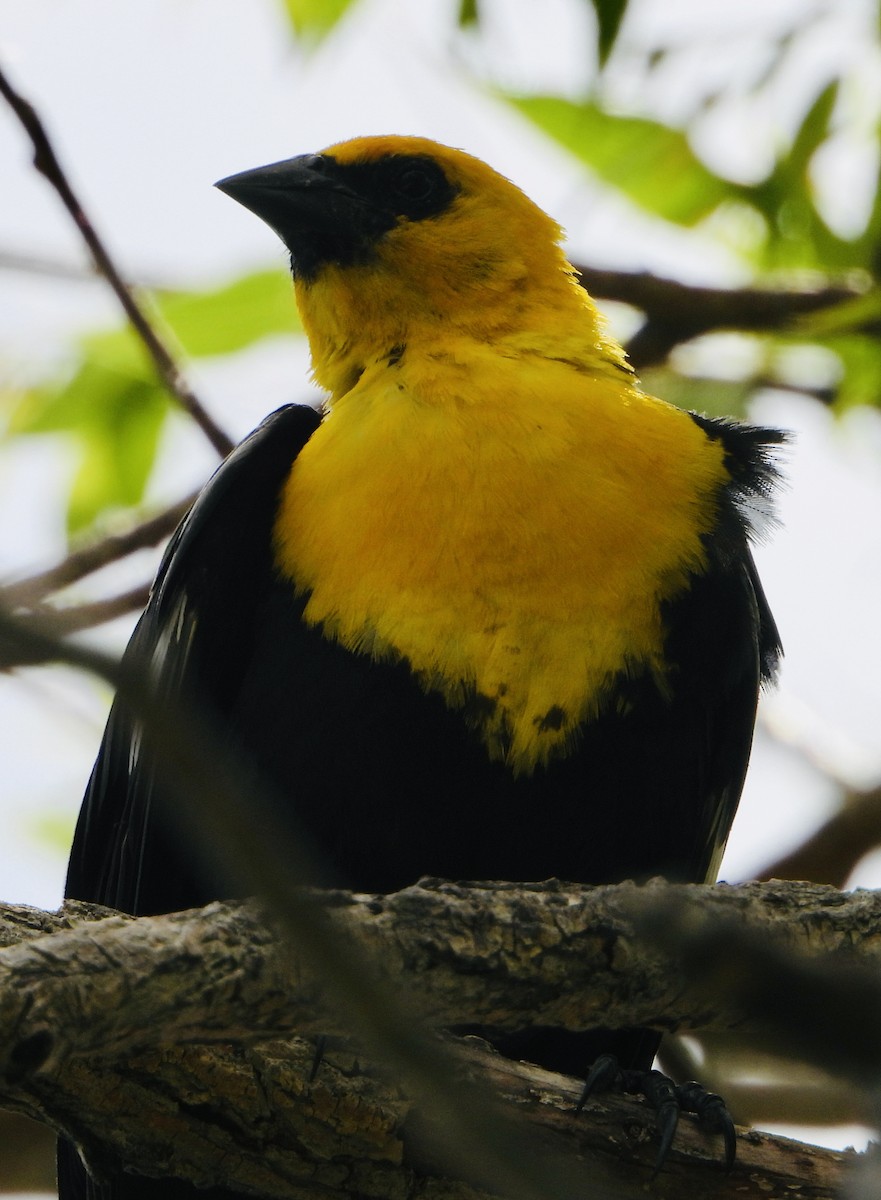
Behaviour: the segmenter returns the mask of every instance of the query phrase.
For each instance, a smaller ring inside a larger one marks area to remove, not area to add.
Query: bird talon
[[[614,1055],[602,1055],[595,1060],[586,1078],[582,1092],[575,1109],[576,1115],[580,1115],[588,1099],[596,1092],[608,1092],[621,1086],[624,1078],[617,1059]]]
[[[323,1059],[327,1040],[326,1035],[319,1035],[316,1041],[313,1058],[308,1078],[310,1084],[315,1081]]]
[[[736,1152],[736,1132],[733,1120],[722,1097],[705,1089],[694,1080],[677,1086],[668,1076],[656,1070],[622,1069],[614,1055],[602,1055],[592,1064],[576,1107],[576,1113],[580,1114],[587,1100],[595,1093],[615,1090],[644,1097],[654,1110],[659,1137],[659,1144],[651,1178],[655,1179],[669,1156],[682,1111],[694,1114],[704,1128],[722,1135],[724,1143],[724,1158],[726,1174],[733,1168]]]
[[[676,1087],[676,1095],[682,1110],[696,1115],[701,1126],[712,1132],[721,1133],[724,1145],[726,1174],[732,1170],[736,1155],[736,1131],[733,1120],[723,1098],[717,1094],[706,1090],[697,1081],[689,1081]]]
[[[669,1077],[656,1070],[645,1072],[633,1072],[639,1079],[634,1081],[634,1090],[643,1095],[654,1108],[660,1140],[652,1176],[653,1180],[659,1173],[667,1158],[678,1126],[681,1107],[675,1084]]]

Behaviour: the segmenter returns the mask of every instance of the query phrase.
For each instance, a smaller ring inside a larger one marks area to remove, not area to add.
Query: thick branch
[[[442,1173],[444,1130],[385,1074],[359,1063],[343,1037],[332,1038],[316,1079],[311,1077],[312,1042],[268,1042],[278,1032],[346,1034],[346,1026],[306,963],[286,960],[253,904],[217,904],[200,911],[139,920],[72,903],[57,915],[8,905],[0,929],[0,1028],[12,1031],[0,1059],[4,1104],[50,1122],[78,1141],[98,1175],[127,1163],[146,1171],[243,1188],[268,1196],[312,1196],[317,1187],[340,1199],[411,1194],[466,1200],[486,1183],[463,1167],[452,1182]],[[832,889],[778,884],[737,888],[577,888],[551,882],[528,887],[425,883],[392,896],[323,895],[330,919],[408,993],[408,1001],[439,1026],[473,1021],[509,1026],[551,1021],[572,1026],[640,1020],[659,1002],[662,1025],[690,1018],[688,993],[670,969],[640,948],[629,912],[700,894],[705,906],[786,930],[794,944],[827,952],[853,942],[870,962],[879,956],[881,901],[867,894],[844,896]],[[451,1067],[464,1104],[472,1080],[488,1081],[516,1120],[517,1142],[560,1166],[547,1195],[585,1196],[585,1169],[594,1198],[641,1195],[654,1152],[653,1120],[643,1104],[624,1098],[605,1099],[580,1119],[572,1114],[578,1084],[491,1054],[478,1043],[457,1044]],[[659,1198],[691,1194],[743,1200],[773,1194],[817,1197],[838,1195],[846,1157],[755,1134],[742,1136],[736,1171],[727,1178],[718,1169],[718,1149],[693,1127],[679,1134],[671,1165],[652,1187]],[[712,1020],[733,1020],[723,1003]],[[711,1021],[705,1011],[692,1024]]]
[[[217,904],[199,912],[135,920],[73,904],[57,916],[20,908],[6,908],[0,939],[0,1029],[11,1031],[0,1059],[6,1105],[51,1121],[80,1141],[95,1169],[111,1170],[122,1162],[211,1184],[224,1182],[272,1196],[307,1196],[318,1186],[336,1196],[469,1195],[467,1170],[456,1183],[442,1182],[436,1154],[444,1134],[430,1128],[397,1084],[356,1062],[345,1041],[332,1042],[316,1080],[310,1081],[311,1042],[267,1043],[267,1035],[296,1028],[301,1033],[345,1032],[345,1021],[304,962],[290,967],[252,905]],[[690,993],[664,964],[643,959],[628,912],[698,892],[707,906],[788,930],[792,943],[828,952],[854,941],[871,962],[879,955],[879,901],[868,895],[845,896],[826,888],[767,885],[727,889],[478,885],[450,885],[434,881],[385,898],[327,894],[324,900],[333,924],[343,929],[436,1024],[622,1023],[643,1019],[656,999],[662,1006],[662,1025],[692,1019]],[[593,1197],[639,1195],[655,1149],[651,1117],[633,1100],[604,1101],[579,1121],[571,1112],[577,1084],[488,1055],[476,1044],[456,1057],[462,1095],[472,1075],[489,1081],[529,1132],[571,1173],[547,1194],[584,1196],[582,1159],[586,1160]],[[673,1163],[652,1188],[655,1196],[681,1196],[699,1169],[700,1194],[708,1197],[831,1196],[839,1191],[844,1157],[750,1134],[740,1140],[739,1165],[728,1179],[706,1162],[718,1154],[702,1135],[690,1130],[678,1139]],[[732,1021],[735,1011],[722,1000],[715,1014],[696,1013],[695,1024]]]
[[[313,1200],[319,1190],[329,1200],[419,1197],[428,1200],[479,1200],[487,1193],[465,1172],[453,1179],[445,1176],[434,1146],[443,1141],[443,1131],[428,1128],[406,1095],[341,1042],[327,1047],[316,1079],[311,1079],[314,1043],[296,1039],[258,1044],[252,1048],[175,1046],[128,1056],[110,1068],[105,1061],[72,1060],[64,1070],[39,1074],[13,1093],[13,1103],[31,1113],[51,1113],[55,1123],[76,1138],[97,1175],[135,1165],[145,1173],[187,1178],[203,1186],[223,1185],[269,1197]],[[502,1058],[477,1040],[449,1040],[460,1088],[478,1079],[501,1099],[523,1141],[535,1137],[561,1169],[557,1184],[545,1195],[572,1200],[636,1200],[647,1192],[656,1146],[654,1119],[644,1103],[624,1096],[602,1097],[577,1118],[573,1110],[581,1083]],[[656,1200],[678,1200],[689,1194],[708,1200],[763,1200],[785,1194],[790,1200],[839,1198],[846,1174],[858,1158],[758,1133],[742,1133],[738,1141],[738,1160],[730,1176],[721,1172],[717,1141],[683,1119],[668,1164],[650,1189]]]
[[[685,987],[679,970],[646,946],[637,929],[644,913],[676,907],[685,925],[698,910],[703,921],[735,920],[755,931],[775,931],[794,949],[841,958],[834,971],[857,962],[876,964],[881,954],[881,897],[865,891],[846,895],[828,887],[772,883],[710,889],[693,885],[579,887],[574,885],[454,884],[428,880],[390,896],[354,896],[348,893],[313,893],[339,936],[374,964],[379,978],[407,991],[407,1002],[434,1028],[473,1023],[503,1031],[535,1024],[578,1029],[604,1024],[715,1030],[765,1028],[761,1014],[744,1005],[740,990],[726,986],[710,996],[704,986]],[[0,953],[0,1028],[18,1031],[4,1052],[15,1060],[19,1041],[43,1045],[41,1065],[73,1055],[111,1056],[171,1040],[200,1041],[351,1032],[339,1000],[328,998],[312,967],[279,953],[279,938],[253,905],[220,903],[199,911],[137,920],[120,915],[93,923],[59,917],[59,932],[46,937],[46,914],[38,914],[36,930]],[[23,910],[17,909],[11,937],[21,936]]]
[[[112,288],[138,336],[149,354],[162,381],[184,409],[190,414],[221,457],[225,457],[233,447],[233,443],[207,412],[185,379],[183,372],[130,290],[84,209],[59,161],[42,121],[33,106],[18,93],[0,70],[0,92],[20,121],[31,140],[34,150],[34,165],[53,187],[76,225],[88,248],[99,272]]]

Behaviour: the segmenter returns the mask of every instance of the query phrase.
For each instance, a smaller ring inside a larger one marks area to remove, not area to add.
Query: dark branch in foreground
[[[135,920],[73,904],[57,916],[9,906],[0,936],[0,1029],[8,1031],[0,1055],[0,1095],[5,1105],[50,1122],[78,1140],[95,1170],[111,1170],[120,1160],[202,1183],[250,1187],[266,1196],[304,1198],[319,1187],[330,1199],[411,1195],[465,1200],[488,1183],[462,1165],[453,1173],[441,1148],[450,1137],[442,1110],[426,1110],[392,1073],[364,1062],[338,1000],[331,1001],[305,959],[292,962],[279,952],[279,939],[252,904],[214,904],[201,911]],[[731,911],[739,924],[760,918],[799,945],[841,952],[851,929],[866,958],[876,961],[880,901],[807,886],[767,885],[730,889],[652,887],[578,888],[567,885],[457,885],[428,881],[390,897],[322,894],[329,921],[402,992],[409,1006],[439,1025],[475,1020],[509,1028],[531,1017],[578,1027],[583,1021],[640,1019],[658,1002],[662,1025],[692,1020],[726,1027],[745,1018],[736,998],[683,986],[677,971],[646,950],[630,914],[676,908],[686,925],[693,912]],[[653,1119],[638,1101],[605,1097],[579,1120],[572,1111],[578,1083],[489,1054],[479,1042],[452,1042],[452,1071],[461,1097],[479,1080],[502,1098],[527,1164],[535,1153],[557,1165],[544,1196],[630,1198],[644,1193],[654,1149]],[[846,1156],[748,1132],[739,1138],[738,1163],[730,1177],[720,1172],[714,1144],[693,1128],[684,1128],[670,1165],[652,1186],[653,1195],[673,1198],[699,1190],[704,1198],[755,1200],[773,1193],[817,1199],[840,1194]],[[332,1034],[318,1077],[309,1079],[313,1044],[302,1037]],[[301,1036],[284,1042],[269,1040],[294,1030]],[[681,904],[697,895],[701,906]]]
[[[0,93],[6,100],[30,137],[34,150],[34,165],[55,189],[87,245],[99,272],[112,288],[136,332],[150,355],[158,374],[170,392],[195,421],[221,457],[225,457],[233,447],[233,443],[205,409],[187,382],[181,369],[134,297],[88,217],[57,157],[42,121],[33,106],[15,90],[0,69]]]
[[[76,642],[60,639],[44,620],[11,616],[0,607],[0,657],[23,662],[59,661],[90,671],[115,687],[119,696],[143,722],[145,743],[156,748],[157,765],[182,799],[174,812],[183,836],[197,835],[206,852],[216,854],[243,891],[259,893],[273,913],[289,953],[316,973],[346,1012],[352,1030],[375,1061],[383,1062],[419,1105],[432,1129],[440,1121],[448,1137],[435,1149],[452,1170],[466,1170],[472,1178],[490,1181],[512,1200],[546,1200],[560,1192],[558,1163],[515,1129],[477,1078],[468,1089],[451,1073],[449,1056],[432,1033],[400,1003],[397,982],[384,983],[351,939],[343,938],[316,900],[295,883],[312,878],[315,864],[296,837],[277,820],[278,802],[271,802],[268,789],[255,786],[254,778],[201,711],[170,696],[158,696],[148,668],[130,659],[121,662]]]

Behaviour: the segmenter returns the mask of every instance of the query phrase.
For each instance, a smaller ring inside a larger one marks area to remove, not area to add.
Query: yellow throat
[[[660,601],[674,597],[705,564],[701,537],[713,524],[717,491],[727,477],[720,444],[710,441],[686,413],[641,393],[557,247],[558,227],[505,180],[515,197],[521,243],[544,245],[544,254],[505,252],[505,272],[469,273],[458,304],[448,297],[451,267],[437,280],[438,261],[430,262],[414,300],[399,267],[416,243],[450,236],[443,226],[394,229],[379,263],[326,272],[296,290],[312,346],[316,377],[332,392],[324,421],[300,453],[285,487],[275,529],[276,562],[307,600],[304,619],[356,654],[406,660],[424,689],[439,692],[451,708],[464,708],[491,756],[523,774],[567,751],[580,724],[601,711],[620,672],[648,672],[665,688]],[[462,154],[468,173],[491,169]],[[357,154],[357,142],[328,152]]]

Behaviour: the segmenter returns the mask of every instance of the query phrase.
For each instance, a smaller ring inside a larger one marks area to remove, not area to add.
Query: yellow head
[[[368,365],[416,338],[465,336],[485,341],[536,331],[553,313],[558,337],[573,323],[593,345],[601,338],[593,305],[577,284],[560,245],[562,229],[515,185],[472,155],[416,136],[362,137],[334,145],[317,155],[304,155],[223,180],[219,186],[264,218],[280,235],[290,251],[298,303],[311,345],[316,379],[336,395],[348,390]]]

